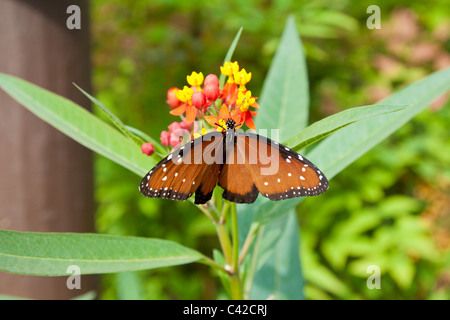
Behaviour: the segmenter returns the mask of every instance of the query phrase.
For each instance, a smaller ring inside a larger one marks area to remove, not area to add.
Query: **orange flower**
[[[237,109],[235,109],[230,112],[226,104],[223,104],[219,112],[219,117],[215,116],[205,116],[204,118],[210,125],[214,127],[219,131],[224,131],[224,129],[227,129],[226,124],[227,120],[231,119],[235,121],[237,127],[242,122],[241,115],[239,114]]]
[[[231,83],[227,82],[224,86],[219,98],[222,99],[225,104],[230,105],[230,106],[234,104],[237,98],[238,87],[235,82]]]
[[[193,122],[195,120],[196,116],[195,106],[192,103],[192,96],[194,91],[190,88],[186,86],[184,86],[183,90],[180,90],[176,91],[176,96],[182,103],[181,105],[170,111],[170,114],[177,116],[181,115],[185,113],[186,113],[186,122],[189,124]]]

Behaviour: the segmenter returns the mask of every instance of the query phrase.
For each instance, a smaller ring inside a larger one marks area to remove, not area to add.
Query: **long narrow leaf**
[[[413,106],[398,112],[384,115],[364,120],[341,130],[337,133],[327,138],[314,149],[308,157],[326,173],[327,177],[331,178],[337,174],[350,164],[387,137],[424,109],[435,99],[446,92],[450,89],[450,68],[436,72],[425,78],[404,88],[385,99],[380,103],[387,104],[398,104],[405,103]]]
[[[408,107],[408,105],[402,105],[398,106],[392,105],[371,105],[369,106],[358,107],[345,110],[316,122],[309,126],[293,137],[287,140],[284,144],[297,152],[339,130],[349,125],[361,120],[380,115],[402,110]]]
[[[251,299],[287,299],[292,300],[304,298],[303,291],[303,280],[300,263],[298,225],[295,212],[292,208],[289,213],[273,221],[268,225],[263,228],[261,237],[262,241],[257,251],[258,256],[255,260],[257,264],[255,277],[252,282],[252,286],[250,296]]]
[[[232,43],[229,48],[226,55],[225,56],[223,63],[231,61],[231,59],[241,35],[243,28],[241,27],[234,38]],[[225,75],[221,74],[219,78],[219,84],[220,88],[223,88],[225,81]]]
[[[383,140],[430,104],[435,99],[450,89],[450,68],[446,68],[408,86],[381,102],[387,105],[407,104],[412,106],[403,110],[363,120],[340,130],[322,141],[306,156],[324,172],[329,180],[350,164]],[[296,205],[305,198],[297,198],[273,202],[260,197],[254,205],[245,207],[245,213],[253,212],[253,223],[265,224],[283,214]],[[334,185],[330,183],[330,190]]]
[[[309,89],[307,72],[305,59],[300,38],[297,31],[294,19],[291,17],[287,23],[278,48],[272,62],[262,89],[260,100],[261,109],[256,118],[256,127],[260,129],[279,129],[279,140],[283,141],[289,138],[305,128],[308,122],[309,110]]]
[[[58,233],[44,233],[22,232],[0,230],[0,271],[31,275],[58,276],[71,275],[67,272],[68,266],[75,265],[79,267],[81,274],[96,274],[149,269],[184,264],[200,260],[204,256],[198,252],[170,241],[155,239],[94,234]]]
[[[19,78],[12,76],[0,73],[0,87],[19,103],[40,118],[88,148],[106,157],[139,175],[143,175],[155,164],[155,160],[142,154],[138,146],[114,128],[75,103],[67,99]]]
[[[89,99],[103,111],[114,125],[127,137],[134,142],[139,146],[146,142],[141,139],[137,136],[135,135],[127,129],[125,124],[111,111],[102,103],[78,86],[79,85],[74,84],[77,89],[78,89]]]

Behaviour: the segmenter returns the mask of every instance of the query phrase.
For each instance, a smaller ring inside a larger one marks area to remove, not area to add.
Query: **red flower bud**
[[[182,102],[176,97],[176,91],[180,89],[173,87],[175,88],[170,88],[167,92],[167,102],[171,108],[175,108],[179,106]]]
[[[154,145],[151,143],[144,143],[143,145],[142,143],[141,150],[142,152],[147,155],[150,156],[154,153]]]
[[[192,127],[192,123],[187,123],[186,119],[184,119],[179,123],[181,128],[186,130],[190,131]]]
[[[179,129],[174,130],[170,135],[170,145],[173,147],[177,146],[183,139],[186,139],[186,141],[190,140],[190,133],[188,130],[179,128]]]
[[[161,142],[162,145],[164,146],[168,146],[170,142],[170,135],[168,131],[162,131],[161,134],[160,138]]]
[[[204,91],[206,96],[209,101],[214,101],[219,97],[220,91],[219,86],[213,85],[205,85],[204,87]]]
[[[219,81],[218,77],[214,74],[210,74],[205,78],[204,85],[204,92],[206,96],[209,101],[214,101],[219,97],[220,91],[219,85]]]
[[[215,86],[219,87],[219,81],[218,77],[214,74],[210,74],[205,78],[204,82],[204,86]]]
[[[206,102],[206,97],[204,93],[200,91],[195,91],[192,96],[192,103],[195,107],[199,109],[203,108]]]
[[[171,123],[168,127],[169,129],[169,132],[170,134],[174,132],[176,129],[180,129],[181,127],[180,123],[176,122]]]
[[[172,147],[176,147],[180,142],[181,140],[180,136],[177,136],[173,134],[171,135],[170,136],[170,144]]]

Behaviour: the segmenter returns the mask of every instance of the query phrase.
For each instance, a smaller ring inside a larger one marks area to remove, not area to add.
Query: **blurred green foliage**
[[[375,103],[399,88],[449,64],[449,27],[445,13],[446,1],[440,0],[429,3],[383,0],[378,2],[269,0],[233,1],[116,1],[94,0],[92,4],[94,87],[96,97],[124,121],[158,139],[160,132],[178,118],[169,115],[165,99],[168,88],[182,85],[192,70],[218,74],[224,56],[237,30],[242,26],[244,30],[234,55],[240,65],[253,73],[251,90],[257,97],[288,15],[293,13],[306,51],[310,84],[312,111],[310,123],[346,108]],[[374,299],[418,298],[423,299],[450,299],[450,220],[448,188],[450,184],[448,130],[450,112],[438,100],[431,108],[414,119],[388,140],[364,156],[331,181],[330,190],[322,196],[305,201],[297,208],[301,227],[301,251],[307,298]],[[97,230],[104,233],[147,236],[172,240],[210,255],[213,249],[219,247],[213,226],[196,208],[186,203],[146,199],[136,190],[141,178],[103,158],[96,157]],[[148,299],[214,299],[221,296],[219,280],[210,276],[208,267],[196,264],[136,273],[132,275],[104,275],[102,298],[109,299],[133,296]],[[368,290],[366,266],[378,264],[382,273],[381,290]],[[375,4],[381,8],[381,30],[366,29],[367,6]],[[127,292],[123,282],[132,278],[136,292]]]

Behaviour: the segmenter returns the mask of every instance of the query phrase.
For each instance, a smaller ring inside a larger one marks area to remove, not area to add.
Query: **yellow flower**
[[[187,80],[188,84],[195,87],[197,91],[201,90],[200,86],[201,86],[204,80],[204,76],[203,76],[202,72],[198,73],[194,71],[189,75],[187,76]]]
[[[206,128],[202,128],[201,133],[202,134],[195,132],[193,134],[194,139],[195,139],[206,134],[207,132]]]
[[[239,71],[239,66],[237,61],[233,62],[225,62],[223,68],[221,65],[220,67],[221,73],[224,75],[229,77],[227,82],[230,83],[234,83],[233,75],[234,73]]]
[[[193,92],[195,92],[189,87],[185,86],[184,85],[183,90],[178,90],[175,92],[177,99],[183,102],[184,103],[188,102],[187,103],[191,104],[191,100]]]
[[[241,86],[239,88],[240,91],[244,91],[246,90],[245,85],[251,80],[252,74],[251,72],[249,73],[248,74],[244,68],[240,71],[234,72],[233,75],[234,81],[237,85]]]
[[[219,122],[219,126],[217,127],[217,131],[223,132],[225,130],[222,128],[227,128],[226,123],[224,119],[220,119]]]
[[[245,112],[248,111],[249,106],[254,104],[255,103],[255,99],[252,95],[250,90],[247,90],[245,94],[241,91],[238,92],[238,97],[236,101],[236,105],[241,107],[240,108],[241,112]]]

